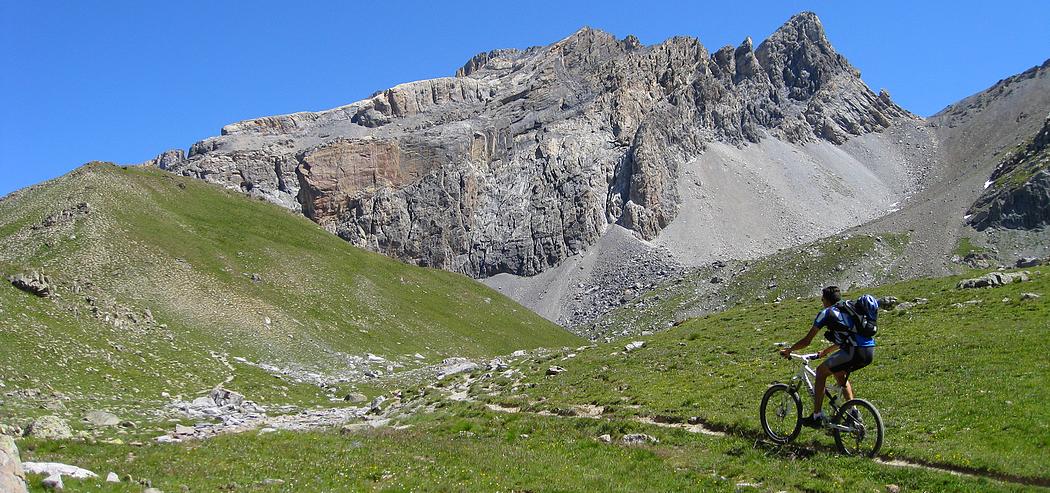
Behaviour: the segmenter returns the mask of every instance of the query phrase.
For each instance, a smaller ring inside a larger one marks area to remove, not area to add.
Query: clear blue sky
[[[633,33],[647,45],[675,35],[697,36],[710,51],[750,36],[758,43],[796,12],[810,9],[820,15],[832,44],[855,65],[872,89],[887,88],[900,105],[923,116],[1050,58],[1050,1],[989,2],[849,1],[662,2],[657,0],[584,2],[527,0],[474,2],[332,1],[97,1],[0,0],[0,195],[64,173],[89,160],[139,163],[168,148],[188,148],[193,142],[219,133],[220,126],[247,118],[307,110],[319,110],[349,103],[401,82],[450,75],[475,53],[501,47],[522,47],[552,43],[587,24],[622,37]]]

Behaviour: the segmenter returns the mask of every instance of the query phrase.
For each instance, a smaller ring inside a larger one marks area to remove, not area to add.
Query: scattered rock
[[[1039,266],[1044,264],[1045,260],[1040,258],[1034,257],[1022,257],[1017,260],[1015,265],[1019,268],[1026,268]]]
[[[645,346],[645,341],[634,341],[624,346],[624,352],[631,352],[635,350],[639,349]]]
[[[611,435],[607,434],[603,434],[598,437],[599,441],[607,444],[612,443],[612,439]]]
[[[111,413],[103,411],[92,411],[83,417],[83,421],[88,424],[98,427],[102,427],[115,426],[121,423],[121,420],[115,415]]]
[[[109,483],[119,483],[120,479],[118,475],[114,472],[109,472],[104,480]]]
[[[385,396],[380,395],[374,398],[369,405],[369,414],[380,414],[382,410],[381,405],[387,400]]]
[[[47,490],[59,491],[64,489],[64,485],[62,480],[62,476],[58,474],[52,474],[44,479],[40,484]]]
[[[878,299],[877,300],[880,309],[884,309],[891,310],[900,303],[899,299],[893,296],[885,296]]]
[[[367,423],[352,423],[344,425],[340,428],[340,433],[344,435],[356,434],[372,429],[373,427]]]
[[[960,281],[957,285],[957,289],[967,289],[987,287],[994,287],[1017,282],[1025,282],[1029,280],[1028,274],[1025,270],[1021,272],[993,272],[977,278],[967,279]]]
[[[51,280],[47,277],[35,271],[28,274],[19,273],[9,278],[9,281],[17,288],[41,297],[46,297],[50,296],[52,291]]]
[[[446,358],[437,370],[438,378],[442,379],[455,374],[474,371],[480,368],[478,364],[463,358]]]
[[[347,402],[356,403],[360,403],[367,402],[368,400],[367,396],[363,394],[359,393],[348,393],[343,400]]]
[[[634,434],[628,434],[623,436],[622,441],[624,444],[631,445],[635,445],[649,443],[659,443],[658,439],[652,436],[647,434],[636,433]]]
[[[27,436],[45,439],[67,439],[72,438],[73,434],[69,424],[63,419],[57,416],[43,416],[33,421],[26,431]]]
[[[216,406],[221,407],[228,406],[239,407],[243,405],[245,401],[245,398],[242,394],[219,387],[217,387],[209,393],[209,397],[213,400]]]
[[[1026,293],[1021,293],[1020,298],[1023,300],[1027,300],[1038,299],[1042,296],[1040,294],[1036,293],[1028,292],[1024,292]]]
[[[899,493],[901,489],[898,485],[894,484],[887,484],[885,487],[886,492],[889,493]]]
[[[85,479],[98,477],[98,475],[92,471],[71,465],[53,462],[26,462],[22,464],[27,473],[49,476],[54,475],[66,476],[77,479]]]
[[[552,366],[547,369],[546,374],[552,376],[560,374],[565,372],[566,370],[565,368],[558,366]]]
[[[180,424],[176,424],[175,429],[175,435],[193,435],[196,430],[194,427],[182,425]]]

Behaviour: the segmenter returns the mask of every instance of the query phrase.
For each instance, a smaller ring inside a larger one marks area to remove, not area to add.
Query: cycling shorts
[[[826,359],[824,365],[831,371],[835,373],[842,371],[852,372],[868,366],[872,362],[874,354],[874,347],[851,347],[841,348]]]

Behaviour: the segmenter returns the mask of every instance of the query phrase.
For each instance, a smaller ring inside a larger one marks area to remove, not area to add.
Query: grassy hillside
[[[143,445],[24,440],[21,445],[28,460],[56,460],[148,480],[166,491],[185,485],[192,491],[247,489],[262,491],[332,490],[517,491],[884,491],[893,484],[905,491],[1029,491],[1050,485],[1050,464],[1044,452],[1050,444],[1046,357],[1050,342],[1050,268],[1033,268],[1031,281],[996,288],[956,290],[957,278],[928,279],[872,288],[873,294],[925,300],[905,309],[883,312],[876,363],[854,376],[857,393],[878,405],[888,428],[883,457],[967,472],[963,475],[839,456],[829,436],[807,429],[793,446],[779,447],[762,440],[757,417],[760,398],[768,383],[789,378],[796,366],[776,356],[774,343],[800,338],[819,306],[815,298],[749,305],[688,321],[679,327],[645,338],[645,347],[625,354],[625,341],[534,355],[513,361],[510,373],[497,374],[482,369],[417,388],[404,388],[407,411],[378,429],[341,434],[335,431],[246,433],[181,444],[155,444],[139,431]],[[71,483],[85,491],[137,491],[138,485],[87,480]],[[726,435],[713,436],[652,424],[653,420],[668,423],[699,422]],[[659,441],[627,446],[621,440],[630,433],[646,433]],[[552,376],[546,371],[557,364],[566,371]],[[1023,299],[1031,291],[1044,296]]]
[[[6,399],[0,409],[6,416],[41,412],[34,399],[69,399],[82,402],[119,395],[125,405],[160,403],[159,393],[191,394],[233,378],[227,385],[260,401],[328,400],[314,388],[276,379],[257,367],[233,358],[313,372],[361,372],[368,364],[366,352],[385,358],[369,367],[380,372],[440,361],[447,356],[491,356],[525,348],[578,344],[578,339],[492,290],[461,275],[409,266],[353,247],[309,221],[283,209],[206,183],[154,170],[93,163],[50,182],[14,193],[0,201],[0,271],[7,275],[37,270],[50,277],[54,293],[50,298],[39,298],[5,283],[0,288],[0,347],[6,348],[0,366],[5,391],[20,390],[24,399]]]
[[[679,277],[661,283],[651,290],[600,318],[592,326],[578,330],[622,334],[661,330],[688,317],[719,311],[741,304],[808,297],[819,293],[823,286],[834,284],[842,287],[875,285],[898,279],[895,269],[908,240],[908,234],[889,234],[873,235],[859,234],[833,236],[781,251],[768,256],[748,261],[731,261],[691,270]]]
[[[107,484],[100,480],[66,480],[67,487],[86,492],[139,492],[142,488],[136,481],[147,480],[164,491],[180,491],[183,485],[191,491],[422,491],[463,492],[483,491],[636,492],[703,491],[731,492],[796,491],[839,493],[843,491],[886,491],[885,485],[899,485],[903,491],[967,492],[978,491],[1028,491],[1026,487],[917,469],[885,466],[871,461],[828,454],[794,455],[792,451],[778,450],[742,437],[713,437],[631,422],[495,413],[477,405],[456,405],[448,410],[410,420],[406,429],[384,429],[347,435],[332,432],[248,434],[224,436],[202,443],[146,446],[33,443],[27,457],[75,463],[105,475],[109,470],[133,477],[134,483]],[[627,433],[646,433],[660,442],[628,446],[618,442]],[[602,443],[598,438],[605,433],[615,438],[615,443]],[[35,477],[30,490],[44,491]]]
[[[924,304],[882,313],[875,363],[852,377],[859,396],[872,400],[881,410],[889,432],[883,451],[889,456],[1050,482],[1050,458],[1044,453],[1050,445],[1050,372],[1045,364],[1050,345],[1050,272],[1045,268],[1034,270],[1032,281],[995,288],[963,290],[954,288],[958,277],[914,281],[863,290],[878,295],[893,295],[903,300],[928,299]],[[795,342],[806,332],[820,305],[816,298],[739,307],[693,320],[646,339],[646,348],[623,354],[621,341],[559,363],[568,370],[555,378],[543,377],[538,363],[535,376],[519,385],[520,393],[499,396],[503,403],[564,412],[579,404],[605,406],[605,413],[617,416],[660,416],[681,422],[696,416],[712,426],[746,436],[759,436],[758,403],[769,383],[789,379],[797,366],[775,355],[775,342]],[[809,431],[802,437],[831,446],[831,439]],[[1025,292],[1042,293],[1040,298],[1022,299]]]

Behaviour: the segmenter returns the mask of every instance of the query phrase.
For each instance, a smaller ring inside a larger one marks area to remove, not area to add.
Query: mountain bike
[[[885,431],[881,415],[875,406],[863,399],[853,399],[843,402],[842,389],[830,377],[826,388],[825,415],[832,417],[824,429],[834,437],[837,448],[845,455],[875,457],[882,445]],[[778,444],[788,444],[799,435],[802,426],[803,406],[799,391],[804,384],[810,397],[815,393],[814,383],[816,372],[809,363],[819,357],[818,353],[801,355],[792,353],[791,357],[801,360],[800,368],[789,383],[773,383],[766,391],[760,404],[760,418],[763,429],[769,439]]]

